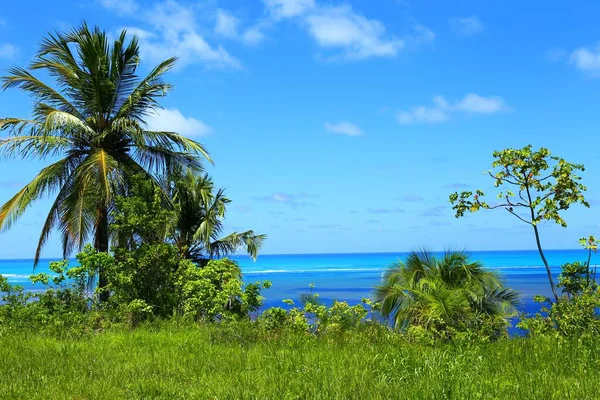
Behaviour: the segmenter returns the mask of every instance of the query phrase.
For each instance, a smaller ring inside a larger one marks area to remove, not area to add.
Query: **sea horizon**
[[[269,280],[272,284],[271,288],[262,292],[265,298],[263,308],[278,306],[286,307],[282,300],[293,299],[297,304],[302,294],[312,291],[319,294],[322,301],[329,305],[336,300],[355,304],[360,303],[361,299],[372,297],[374,287],[381,282],[382,275],[389,266],[405,257],[409,252],[398,252],[277,254],[262,254],[254,261],[248,255],[235,255],[230,257],[241,266],[244,282],[249,283]],[[484,266],[498,273],[506,285],[518,291],[521,295],[521,304],[518,311],[528,313],[539,311],[540,305],[533,302],[533,295],[551,296],[546,270],[537,250],[531,250],[484,250],[466,251],[475,260],[482,262]],[[25,290],[42,290],[41,284],[32,285],[28,278],[33,272],[33,259],[0,259],[0,274],[4,275],[10,282],[24,286]],[[557,279],[561,265],[567,262],[583,261],[588,253],[582,249],[550,249],[545,251],[553,276]],[[34,273],[49,272],[49,263],[60,259],[45,258],[40,261]],[[596,265],[592,256],[592,265]]]
[[[257,258],[276,256],[298,256],[341,255],[346,255],[395,254],[405,254],[423,249],[440,254],[446,251],[463,251],[470,254],[490,252],[534,252],[538,254],[539,250],[534,248],[530,249],[505,249],[473,250],[469,250],[465,248],[449,248],[442,250],[438,250],[425,247],[418,247],[409,250],[389,251],[385,251],[379,252],[375,251],[355,252],[320,252],[298,253],[271,253],[259,254]],[[578,248],[549,248],[544,250],[544,252],[563,251],[577,251],[584,252],[585,250]],[[0,262],[5,261],[32,261],[33,263],[34,258],[0,258]],[[56,257],[43,257],[39,259],[40,262],[45,261],[55,261],[64,260],[65,258],[60,256]],[[240,252],[227,257],[243,258],[241,257],[252,258],[248,255]],[[75,256],[66,259],[75,260]]]

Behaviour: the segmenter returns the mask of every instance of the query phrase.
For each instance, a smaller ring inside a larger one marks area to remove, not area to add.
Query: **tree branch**
[[[508,212],[515,216],[522,221],[530,225],[533,225],[533,223],[527,220],[526,220],[517,214],[510,208],[506,207],[508,208],[505,208]]]

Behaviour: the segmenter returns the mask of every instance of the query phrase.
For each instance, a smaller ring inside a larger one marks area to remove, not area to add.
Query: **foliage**
[[[257,235],[251,230],[243,232],[234,232],[221,238],[226,207],[232,201],[225,196],[223,188],[215,191],[214,183],[208,175],[197,175],[191,170],[175,169],[168,174],[162,177],[159,185],[140,174],[132,179],[127,195],[117,197],[111,228],[114,234],[117,246],[132,249],[141,244],[170,243],[175,245],[183,258],[189,259],[200,265],[206,264],[210,259],[224,257],[232,254],[243,247],[249,255],[256,258],[266,235]]]
[[[94,319],[95,315],[91,310],[97,300],[93,296],[93,286],[97,271],[97,263],[88,261],[98,261],[100,256],[89,245],[78,257],[79,261],[87,266],[69,268],[69,260],[51,263],[49,267],[53,275],[43,273],[32,275],[30,279],[32,283],[41,283],[46,289],[35,292],[25,292],[22,286],[9,284],[8,280],[0,275],[0,304],[0,325],[24,328],[35,328],[54,332],[62,330],[67,333],[73,333],[96,327]]]
[[[562,271],[558,278],[559,282],[558,287],[562,287],[564,295],[559,302],[553,303],[548,298],[537,296],[533,299],[540,303],[546,303],[536,315],[529,318],[524,315],[518,326],[529,331],[531,335],[587,336],[594,337],[600,334],[600,316],[598,312],[600,305],[600,286],[596,283],[595,272],[590,274],[591,251],[596,251],[597,245],[595,238],[592,236],[580,239],[580,243],[588,252],[588,257],[586,262],[565,263],[562,267]]]
[[[240,248],[244,248],[251,257],[256,258],[266,235],[257,235],[251,230],[240,232],[233,232],[225,236],[221,236],[223,231],[223,220],[225,216],[227,205],[232,202],[225,194],[224,188],[216,190],[213,181],[207,174],[197,175],[191,170],[176,169],[166,178],[163,184],[175,211],[169,234],[169,240],[177,246],[184,257],[203,265],[210,259],[223,257],[233,254]]]
[[[562,266],[562,271],[558,278],[558,282],[557,287],[562,288],[563,293],[570,297],[579,295],[595,285],[590,282],[590,278],[588,275],[589,268],[586,263],[578,262],[573,263],[567,263]]]
[[[261,289],[270,287],[269,281],[244,285],[240,268],[236,263],[228,259],[210,260],[202,269],[189,260],[181,258],[177,248],[173,245],[162,243],[158,244],[143,244],[133,250],[115,249],[114,262],[108,270],[108,287],[111,292],[110,307],[119,315],[126,315],[129,323],[134,325],[148,318],[155,317],[163,318],[178,317],[215,322],[227,319],[246,318],[262,305]]]
[[[25,292],[21,286],[11,285],[5,277],[0,276],[0,326],[7,326],[47,330],[62,328],[76,332],[95,329],[102,325],[124,322],[129,326],[135,326],[144,321],[159,319],[182,318],[188,320],[212,322],[247,319],[261,307],[263,301],[262,290],[270,287],[269,281],[244,284],[239,266],[229,259],[212,260],[201,269],[189,260],[181,258],[175,246],[163,243],[155,245],[144,244],[133,250],[117,249],[114,256],[94,250],[89,244],[77,257],[81,266],[69,267],[69,261],[50,263],[52,275],[43,273],[30,276],[30,281],[44,285],[44,289],[38,292]],[[99,289],[94,282],[100,267],[106,271],[108,285]],[[111,294],[108,302],[99,303],[98,296],[100,290],[109,290]]]
[[[520,220],[532,226],[541,258],[546,268],[550,285],[556,301],[558,301],[558,296],[549,266],[542,249],[539,235],[538,226],[543,220],[553,222],[563,227],[567,227],[567,223],[563,216],[563,212],[569,209],[571,205],[579,203],[585,206],[590,207],[583,194],[587,190],[585,186],[580,183],[581,177],[577,175],[578,171],[584,171],[584,165],[570,163],[561,158],[552,155],[548,149],[542,148],[536,151],[532,151],[532,146],[528,145],[521,149],[508,149],[493,152],[494,161],[491,166],[498,169],[494,172],[489,170],[488,174],[494,181],[495,188],[507,188],[496,195],[500,202],[492,206],[483,200],[484,192],[480,190],[451,194],[449,198],[457,217],[462,217],[467,212],[476,212],[482,209],[491,209],[502,208]]]
[[[517,326],[522,329],[527,330],[532,336],[544,335],[574,337],[587,336],[591,338],[596,338],[600,333],[600,317],[597,310],[600,308],[600,290],[597,288],[592,290],[586,290],[571,298],[564,297],[561,301],[553,303],[549,302],[547,298],[539,297],[534,298],[538,302],[544,302],[548,304],[542,307],[541,312],[532,317],[523,317]]]
[[[413,335],[426,337],[432,339],[454,339],[467,333],[483,338],[494,339],[507,334],[508,320],[514,313],[514,308],[518,301],[518,294],[510,289],[503,287],[497,276],[492,272],[484,269],[480,262],[472,262],[464,252],[446,252],[441,258],[432,253],[424,250],[417,252],[412,252],[406,259],[395,264],[386,271],[381,284],[376,289],[375,299],[380,305],[383,316],[391,319],[392,324],[398,329]]]
[[[299,333],[311,333],[316,335],[331,334],[336,334],[358,330],[364,327],[371,321],[365,318],[377,307],[369,300],[364,298],[362,304],[351,306],[346,301],[336,301],[329,307],[319,299],[319,295],[313,292],[314,285],[310,284],[311,292],[300,296],[301,307],[296,307],[294,301],[290,299],[282,300],[291,308],[287,309],[275,307],[264,310],[257,320],[258,324],[266,331],[283,331]],[[363,304],[370,306],[369,311]]]
[[[270,282],[248,284],[244,287],[240,268],[235,262],[228,259],[210,260],[203,268],[198,268],[188,260],[184,260],[186,267],[179,271],[176,283],[176,290],[180,298],[178,309],[181,315],[191,317],[195,320],[200,320],[212,322],[246,317],[251,313],[257,311],[262,304],[261,289],[266,289],[270,287]]]
[[[9,136],[0,140],[0,151],[7,156],[22,158],[35,157],[39,158],[58,157],[57,161],[42,169],[36,177],[0,208],[0,230],[8,229],[34,201],[48,194],[57,193],[43,226],[35,257],[37,264],[42,249],[53,229],[58,228],[61,234],[65,259],[75,248],[81,249],[92,237],[94,246],[98,251],[108,251],[109,245],[108,217],[116,196],[126,190],[128,181],[133,175],[142,173],[149,179],[155,179],[156,175],[177,166],[189,167],[197,171],[200,167],[200,156],[209,156],[199,143],[173,132],[149,131],[143,120],[160,106],[158,100],[171,89],[171,85],[163,81],[163,75],[175,65],[175,58],[162,61],[143,78],[136,74],[140,59],[139,40],[134,36],[128,41],[126,31],[122,31],[111,43],[108,34],[97,27],[93,29],[84,24],[65,33],[50,34],[44,40],[29,69],[14,67],[2,80],[4,89],[17,88],[30,95],[35,100],[31,119],[5,118],[0,120],[0,129],[8,132]],[[53,83],[45,83],[32,74],[38,71],[55,79]],[[104,272],[99,270],[99,286],[105,286]],[[106,301],[107,291],[101,297]]]

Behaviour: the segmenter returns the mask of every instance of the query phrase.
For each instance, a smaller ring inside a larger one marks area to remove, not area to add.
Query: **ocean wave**
[[[385,270],[385,268],[316,268],[312,269],[304,269],[300,270],[292,269],[275,269],[252,271],[244,271],[244,275],[263,274],[288,273],[302,273],[325,272],[364,272],[368,271],[375,272],[380,272]]]
[[[372,268],[318,268],[320,267],[297,269],[292,268],[273,269],[257,270],[243,271],[245,275],[272,274],[281,274],[304,273],[316,273],[339,272],[382,272],[387,270],[388,266],[376,266]],[[520,270],[544,269],[544,266],[536,265],[522,265],[520,266],[491,266],[486,268],[493,270],[505,270],[509,269]],[[561,268],[558,266],[551,266],[552,269]]]
[[[26,278],[26,279],[30,277],[32,275],[30,274],[12,274],[8,273],[10,274],[0,274],[1,275],[5,277],[6,278],[10,278],[8,279],[15,278]]]

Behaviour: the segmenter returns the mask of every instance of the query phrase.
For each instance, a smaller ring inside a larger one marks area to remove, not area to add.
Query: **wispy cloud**
[[[261,197],[254,197],[252,200],[278,203],[286,205],[294,209],[305,207],[312,207],[316,205],[306,200],[311,199],[318,197],[307,193],[291,194],[281,192],[277,192]]]
[[[238,35],[238,27],[240,22],[238,18],[228,11],[223,9],[218,9],[216,15],[216,22],[214,30],[215,34],[228,38],[236,38]]]
[[[167,0],[156,2],[151,5],[145,3],[143,8],[134,0],[101,0],[100,4],[122,16],[146,24],[144,28],[137,26],[127,27],[130,32],[138,35],[142,44],[141,49],[143,56],[153,62],[158,62],[170,57],[176,56],[179,60],[177,67],[181,68],[194,64],[201,64],[213,68],[242,68],[241,63],[221,46],[213,46],[204,38],[197,26],[195,9],[193,5],[184,5],[174,0]]]
[[[557,62],[565,62],[569,65],[588,75],[595,78],[600,77],[600,41],[594,45],[579,47],[571,51],[566,50],[557,46],[546,51],[546,56],[550,61]]]
[[[403,201],[408,202],[420,202],[424,200],[424,197],[418,194],[407,194],[399,198]]]
[[[358,136],[363,135],[363,131],[356,125],[348,122],[343,121],[336,123],[328,123],[330,122],[325,123],[325,129],[330,132],[337,134],[340,134],[350,136]]]
[[[263,0],[268,11],[275,20],[293,19],[299,23],[315,41],[318,46],[331,52],[325,55],[325,59],[330,61],[343,60],[361,60],[374,57],[395,57],[403,50],[408,47],[430,42],[434,40],[435,34],[428,28],[418,25],[412,26],[411,31],[400,37],[388,33],[384,24],[378,20],[368,18],[354,11],[349,4],[334,6],[317,3],[313,0]]]
[[[3,59],[12,60],[17,56],[18,52],[18,48],[15,46],[11,44],[7,43],[1,43],[0,46],[0,59]]]
[[[299,16],[316,8],[315,0],[263,0],[271,15],[278,19],[283,18],[289,18]]]
[[[252,46],[260,44],[266,37],[263,31],[265,29],[271,24],[266,21],[262,21],[252,26],[244,28],[241,27],[241,20],[237,17],[233,15],[230,11],[222,9],[217,9],[216,14],[214,31],[216,35],[227,39],[240,41],[247,45]]]
[[[600,43],[589,47],[581,47],[574,50],[569,57],[569,64],[572,65],[581,71],[593,77],[600,77]]]
[[[172,108],[174,109],[157,109],[154,113],[149,115],[146,120],[149,129],[159,131],[167,131],[176,132],[189,137],[206,135],[212,132],[212,128],[203,122],[192,117],[185,117],[178,109]]]
[[[370,214],[385,214],[400,213],[404,213],[405,211],[404,209],[400,208],[371,208],[366,211]]]
[[[450,222],[446,221],[432,220],[430,220],[428,224],[429,226],[438,227],[442,227],[451,225]]]
[[[432,207],[422,212],[421,215],[427,217],[440,217],[449,214],[451,210],[451,206],[445,206],[442,205],[438,206]]]
[[[445,122],[450,119],[452,114],[460,113],[467,114],[493,114],[508,111],[509,108],[501,97],[495,96],[486,97],[473,93],[469,93],[461,99],[453,103],[448,102],[443,96],[435,96],[433,99],[433,106],[416,106],[406,110],[398,112],[396,116],[399,124],[436,124]]]
[[[117,14],[122,16],[127,15],[131,15],[137,12],[140,8],[139,4],[134,0],[99,0],[99,3],[104,7],[108,9],[117,13]]]
[[[322,8],[306,18],[309,33],[320,47],[340,50],[340,53],[332,55],[333,58],[340,57],[351,59],[363,59],[373,57],[395,57],[406,45],[404,40],[394,36],[386,36],[386,28],[382,22],[369,19],[354,12],[350,6],[341,6]]]
[[[475,16],[468,17],[460,17],[450,18],[449,22],[453,30],[462,36],[472,36],[481,32],[485,30],[485,27],[479,17]]]
[[[307,220],[306,218],[298,217],[294,217],[296,218],[292,218],[286,219],[286,221],[291,222],[306,222]]]
[[[365,221],[365,223],[370,224],[376,224],[380,223],[380,220],[372,219],[368,219],[370,220]]]
[[[340,230],[345,229],[344,226],[343,226],[339,224],[315,224],[313,225],[309,225],[309,228],[314,229],[321,229],[336,230]]]
[[[179,68],[194,64],[202,64],[212,68],[242,68],[242,63],[221,46],[209,42],[196,22],[197,15],[205,25],[207,19],[215,24],[212,31],[214,37],[229,40],[235,40],[250,46],[258,45],[266,39],[267,32],[279,24],[288,21],[295,23],[309,35],[324,53],[319,55],[324,61],[361,60],[378,57],[395,57],[407,49],[413,49],[433,41],[436,35],[431,29],[415,23],[407,27],[402,34],[389,33],[383,22],[358,13],[347,2],[335,6],[313,0],[263,0],[265,15],[256,21],[244,21],[229,10],[217,7],[215,1],[204,4],[197,2],[186,3],[176,0],[162,0],[143,2],[136,0],[96,0],[104,7],[120,16],[137,22],[130,28],[141,36],[143,56],[155,62],[171,56],[180,57]]]

